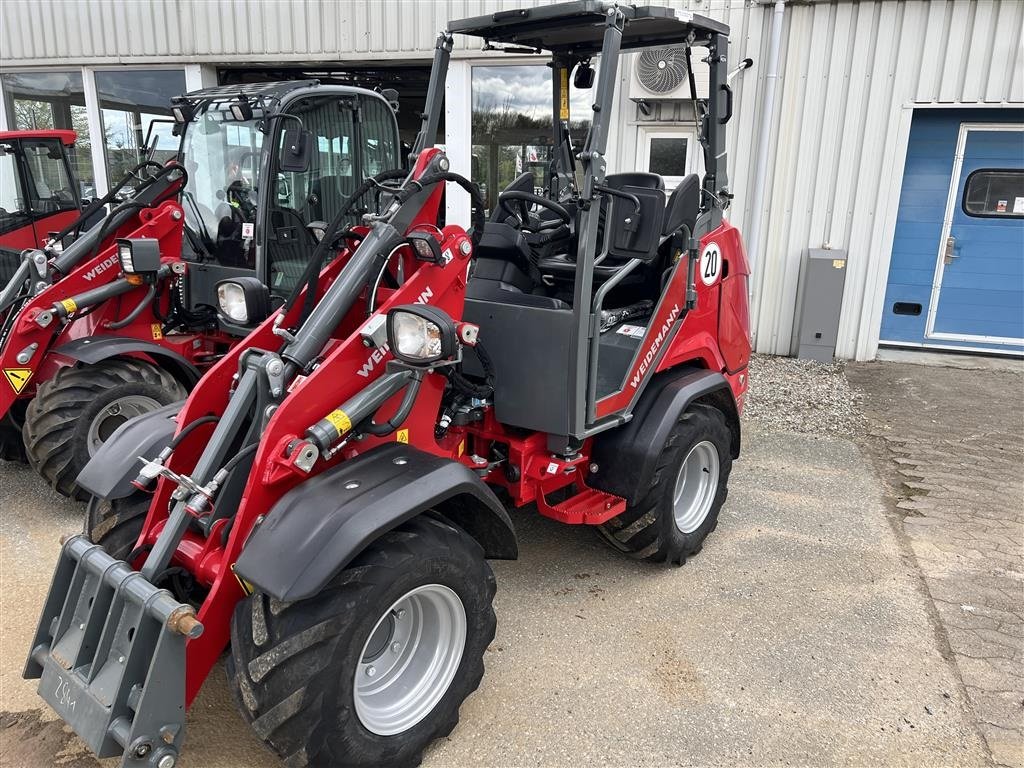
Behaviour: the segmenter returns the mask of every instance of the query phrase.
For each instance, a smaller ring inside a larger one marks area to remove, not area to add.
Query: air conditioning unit
[[[667,46],[642,50],[635,58],[629,96],[633,100],[658,101],[678,101],[691,99],[684,46]],[[691,49],[691,62],[693,66],[697,97],[706,100],[709,90],[709,66],[703,61],[708,55],[707,48],[695,47]]]

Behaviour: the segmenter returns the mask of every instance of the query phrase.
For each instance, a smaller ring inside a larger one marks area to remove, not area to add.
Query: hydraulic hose
[[[124,318],[118,321],[108,323],[104,326],[109,330],[119,330],[127,326],[133,322],[151,302],[156,294],[157,287],[155,283],[150,285],[144,297],[130,313]]]
[[[469,194],[472,202],[473,221],[471,238],[474,247],[479,244],[486,221],[485,212],[485,202],[479,188],[461,175],[450,172],[436,172],[416,180],[411,180],[396,196],[396,202],[404,203],[424,187],[438,182],[451,182],[456,184]]]
[[[191,422],[180,431],[172,440],[169,446],[171,450],[175,449],[183,440],[197,428],[202,425],[219,421],[220,416],[208,415],[199,418]]]
[[[115,198],[116,194],[122,190],[132,178],[142,181],[142,185],[136,189],[136,193],[150,184],[160,176],[160,172],[165,166],[153,161],[147,160],[137,165],[130,171],[111,189],[104,196],[93,201],[87,209],[81,212],[79,216],[62,230],[54,235],[52,240],[59,241],[73,232],[78,233],[83,223],[91,216]],[[157,168],[157,173],[147,178],[143,178],[138,175],[141,170],[151,167]]]
[[[416,370],[413,374],[406,388],[403,398],[397,411],[391,418],[380,424],[374,422],[372,416],[360,426],[358,430],[377,436],[384,436],[396,431],[408,417],[415,403],[423,377],[423,371]]]

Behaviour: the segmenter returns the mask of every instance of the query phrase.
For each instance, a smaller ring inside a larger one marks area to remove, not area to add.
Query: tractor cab
[[[365,89],[321,85],[314,80],[214,87],[190,93],[173,100],[173,109],[182,137],[178,161],[188,173],[181,200],[187,226],[183,257],[194,264],[188,272],[190,310],[206,305],[219,307],[222,328],[242,335],[267,316],[248,317],[241,302],[231,302],[230,297],[249,295],[251,305],[280,306],[294,290],[323,231],[351,193],[369,177],[400,166],[400,146],[393,108],[384,97]],[[266,293],[265,301],[253,300],[253,292]],[[355,207],[352,223],[361,212]]]
[[[42,246],[51,231],[58,231],[77,217],[81,208],[81,201],[67,153],[74,145],[77,135],[70,130],[0,131],[0,281],[6,282],[17,267],[21,251]]]
[[[719,227],[730,197],[725,169],[724,129],[731,112],[732,96],[727,80],[727,27],[707,18],[665,8],[615,7],[587,0],[460,20],[449,25],[450,32],[480,37],[486,48],[545,56],[553,70],[552,151],[543,194],[535,194],[531,174],[523,174],[498,195],[494,212],[484,228],[467,294],[466,319],[479,325],[482,339],[515,338],[488,350],[494,367],[496,418],[505,425],[548,432],[553,447],[567,447],[626,418],[647,377],[637,373],[661,361],[683,309],[693,309],[696,296],[689,293],[698,239]],[[684,46],[704,156],[705,179],[691,173],[669,195],[661,175],[642,172],[608,173],[607,138],[611,122],[620,53],[665,45]],[[593,117],[587,136],[570,136],[569,81],[577,88],[591,90]],[[710,97],[698,100],[692,73],[692,49],[706,49],[710,78]],[[727,260],[737,283],[745,279],[746,267],[739,252]]]

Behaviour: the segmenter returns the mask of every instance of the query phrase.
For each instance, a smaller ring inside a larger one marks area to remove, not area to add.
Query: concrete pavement
[[[743,458],[736,465],[721,523],[701,554],[677,570],[634,563],[609,550],[590,530],[562,526],[527,512],[514,513],[523,552],[519,562],[496,563],[498,634],[488,653],[483,687],[464,704],[460,726],[426,753],[425,766],[845,765],[987,765],[987,753],[973,721],[968,698],[930,620],[931,604],[886,517],[883,489],[867,459],[850,440],[763,431],[748,427]],[[25,468],[2,464],[0,478],[0,764],[28,768],[57,764],[82,768],[97,764],[42,704],[19,673],[57,551],[58,534],[77,528],[82,507],[55,499]],[[190,714],[184,767],[278,766],[236,714],[220,669],[210,678]]]

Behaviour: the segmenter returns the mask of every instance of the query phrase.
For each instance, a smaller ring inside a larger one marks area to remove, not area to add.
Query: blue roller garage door
[[[912,123],[880,335],[880,343],[1018,354],[1024,353],[1024,110],[918,110]]]

